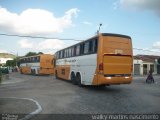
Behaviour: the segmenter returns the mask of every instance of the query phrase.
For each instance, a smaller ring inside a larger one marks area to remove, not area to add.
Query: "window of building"
[[[150,67],[150,69],[153,73],[154,71],[154,64],[151,64]]]

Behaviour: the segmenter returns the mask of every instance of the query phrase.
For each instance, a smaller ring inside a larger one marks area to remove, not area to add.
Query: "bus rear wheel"
[[[78,84],[79,88],[80,87],[84,86],[81,84],[81,75],[78,73],[76,76],[76,80]]]
[[[59,79],[57,71],[56,70],[55,75],[56,79]]]
[[[71,73],[71,77],[69,78],[71,78],[71,82],[75,85],[77,85],[77,83],[76,78],[74,73]]]

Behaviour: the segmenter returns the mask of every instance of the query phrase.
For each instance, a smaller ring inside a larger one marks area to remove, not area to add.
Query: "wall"
[[[147,62],[140,60],[138,60],[134,59],[134,60],[133,64],[134,62],[133,69],[133,74],[135,74],[134,71],[135,67],[134,69],[135,64],[139,64],[140,65],[139,70],[140,68],[139,72],[140,70],[140,75],[146,75],[143,73],[149,74],[148,73],[150,69],[150,65],[154,65],[154,70],[153,74],[157,74],[157,66],[156,62]],[[144,66],[142,65],[147,65],[147,68],[145,73],[144,70],[145,72],[144,67]]]

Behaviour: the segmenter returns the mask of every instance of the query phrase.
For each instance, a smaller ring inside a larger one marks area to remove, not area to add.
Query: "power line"
[[[8,36],[19,37],[32,38],[36,39],[34,38],[38,39],[36,38],[44,39],[56,39],[68,41],[83,41],[85,40],[81,40],[70,38],[63,38],[51,37],[37,36],[21,35],[15,34],[14,34],[0,33],[1,36]],[[134,48],[132,49],[139,50],[149,52],[160,53],[160,52],[156,51],[146,50],[139,48]]]
[[[139,48],[132,48],[136,50],[149,52],[160,53],[160,50],[159,52],[157,51],[147,50]]]
[[[1,36],[8,36],[21,37],[30,38],[34,38],[47,39],[56,39],[70,41],[82,41],[84,40],[80,40],[71,38],[59,38],[53,37],[55,38],[51,37],[37,36],[21,35],[13,34],[0,33]]]

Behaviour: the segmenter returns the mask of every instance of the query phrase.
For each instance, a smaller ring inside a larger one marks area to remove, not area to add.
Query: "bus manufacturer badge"
[[[115,54],[123,54],[123,50],[117,49],[115,49]]]

